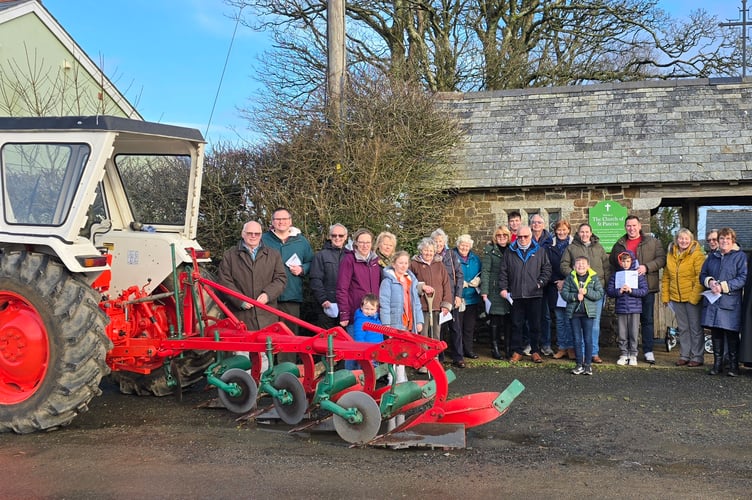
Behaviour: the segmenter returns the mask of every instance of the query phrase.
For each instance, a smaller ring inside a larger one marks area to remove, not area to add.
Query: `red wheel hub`
[[[49,364],[49,342],[46,328],[36,308],[21,296],[7,291],[0,291],[0,404],[17,404],[27,399],[33,395],[44,378]]]

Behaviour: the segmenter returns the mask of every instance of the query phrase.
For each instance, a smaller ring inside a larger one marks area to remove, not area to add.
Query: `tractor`
[[[272,309],[281,321],[258,331],[249,331],[222,302],[232,295],[264,309],[269,307],[215,283],[202,267],[211,260],[196,240],[204,149],[202,133],[193,129],[110,116],[0,118],[0,184],[2,191],[0,226],[0,431],[23,433],[60,428],[70,423],[100,392],[100,379],[111,373],[123,393],[180,395],[184,387],[204,378],[217,389],[220,402],[230,411],[270,416],[304,428],[303,419],[331,420],[342,439],[354,444],[427,442],[426,435],[440,435],[435,426],[464,434],[465,428],[491,421],[504,413],[524,387],[516,380],[503,393],[480,393],[449,400],[447,386],[455,376],[436,359],[447,344],[396,329],[370,325],[387,337],[380,345],[356,342],[340,327],[325,330]],[[397,375],[407,367],[429,369],[430,380],[409,381]],[[307,336],[295,336],[281,320],[294,321],[311,333]],[[341,360],[358,360],[360,370],[336,370]],[[297,362],[276,362],[279,353],[294,353]],[[387,431],[380,433],[385,422],[393,422]],[[273,404],[262,410],[264,398]],[[382,376],[390,383],[376,384]]]

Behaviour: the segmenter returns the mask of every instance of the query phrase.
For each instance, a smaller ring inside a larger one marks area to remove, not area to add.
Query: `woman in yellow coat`
[[[664,305],[672,308],[676,319],[680,345],[680,357],[675,365],[695,367],[702,365],[704,360],[704,333],[701,325],[702,303],[701,293],[704,289],[699,279],[700,274],[705,258],[705,254],[700,245],[694,238],[692,232],[685,228],[681,228],[677,233],[673,242],[669,245],[667,253],[667,260],[662,279],[662,301]]]

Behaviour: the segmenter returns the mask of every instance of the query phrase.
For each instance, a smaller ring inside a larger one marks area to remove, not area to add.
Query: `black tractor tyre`
[[[165,370],[156,370],[147,375],[123,371],[113,372],[109,378],[118,385],[120,392],[124,394],[133,394],[141,396],[166,396],[174,393],[175,388],[169,386]],[[181,390],[192,386],[203,380],[206,369],[215,361],[216,355],[214,351],[193,351],[186,351],[179,357],[175,359],[174,365],[180,373],[178,378],[181,382]],[[214,317],[221,316],[221,309],[206,295],[204,299],[207,307],[207,315]],[[171,275],[161,285],[168,291],[174,290]],[[201,275],[209,280],[216,281],[215,277],[204,268],[200,268]]]
[[[50,430],[67,425],[80,413],[86,411],[92,398],[102,393],[99,385],[102,377],[109,373],[105,355],[113,345],[105,334],[106,316],[98,306],[99,298],[97,292],[51,256],[25,251],[0,251],[0,432],[28,433],[41,430]]]

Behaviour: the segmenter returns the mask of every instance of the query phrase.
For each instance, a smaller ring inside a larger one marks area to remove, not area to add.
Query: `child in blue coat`
[[[374,294],[366,294],[362,300],[360,308],[356,310],[354,317],[353,330],[353,339],[360,342],[379,343],[383,341],[383,335],[379,333],[363,329],[364,323],[370,323],[378,325],[382,325],[379,315],[379,298]],[[359,368],[359,361],[350,360],[346,360],[345,365],[346,369],[354,370]]]
[[[642,298],[649,292],[646,276],[637,274],[638,263],[631,251],[622,251],[617,258],[622,270],[612,274],[607,287],[607,295],[615,298],[615,312],[617,316],[618,328],[618,339],[617,343],[620,350],[620,356],[616,364],[621,365],[637,366],[637,339],[640,323],[640,318],[642,311]],[[633,281],[636,275],[637,287]],[[631,279],[625,278],[629,274]],[[619,284],[617,288],[617,279]]]

